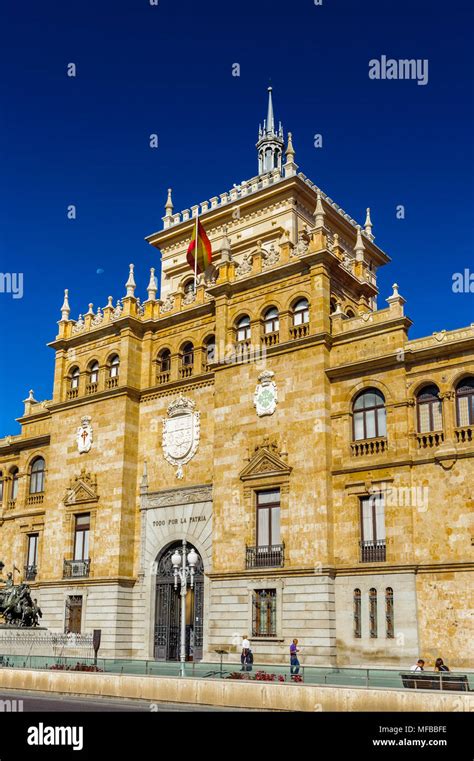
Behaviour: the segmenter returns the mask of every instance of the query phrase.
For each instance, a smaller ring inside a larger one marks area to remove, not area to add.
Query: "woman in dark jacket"
[[[437,658],[435,662],[435,670],[439,672],[448,672],[451,670],[444,664],[443,659]]]

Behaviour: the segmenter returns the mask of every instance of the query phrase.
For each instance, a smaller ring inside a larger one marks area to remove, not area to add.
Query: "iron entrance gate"
[[[154,649],[154,656],[156,660],[179,660],[180,652],[180,621],[181,617],[180,594],[180,588],[174,590],[174,578],[171,557],[177,548],[182,548],[182,542],[176,542],[165,549],[161,554],[157,562]],[[203,651],[203,629],[204,585],[203,564],[200,556],[196,566],[193,591],[188,588],[186,607],[186,660],[201,660]],[[188,552],[193,548],[189,543],[186,548]]]

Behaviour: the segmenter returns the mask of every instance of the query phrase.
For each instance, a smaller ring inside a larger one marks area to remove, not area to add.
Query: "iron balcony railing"
[[[284,563],[284,544],[268,545],[264,545],[251,547],[247,546],[246,549],[246,568],[273,567],[283,567]]]
[[[23,567],[25,572],[24,577],[26,581],[33,581],[36,579],[37,571],[37,566],[35,565],[27,565]]]
[[[386,545],[385,540],[377,540],[375,541],[360,541],[361,551],[361,562],[386,562]]]
[[[63,578],[72,578],[89,577],[90,571],[90,559],[78,560],[66,560],[65,558],[63,568]]]

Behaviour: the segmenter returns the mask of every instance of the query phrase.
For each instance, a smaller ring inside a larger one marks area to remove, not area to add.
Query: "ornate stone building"
[[[199,553],[195,589],[187,597],[188,657],[216,659],[215,649],[226,649],[235,661],[242,634],[251,636],[256,662],[286,660],[290,638],[299,637],[304,664],[409,664],[421,654],[428,661],[441,654],[451,665],[466,666],[473,662],[474,472],[474,325],[414,340],[408,338],[410,322],[397,286],[379,309],[376,272],[390,260],[375,243],[369,211],[362,228],[297,168],[291,136],[275,126],[270,92],[268,113],[257,142],[259,175],[210,200],[175,214],[169,190],[162,230],[146,238],[162,259],[161,289],[152,270],[146,300],[137,298],[132,265],[124,297],[72,320],[66,291],[57,338],[50,345],[55,353],[54,397],[46,402],[26,399],[20,434],[0,440],[1,483],[0,556],[8,569],[15,565],[30,582],[44,612],[44,624],[55,631],[102,629],[103,656],[173,659],[178,656],[179,607],[171,573],[171,553],[184,537]],[[213,264],[195,285],[186,254],[197,213],[213,245]]]

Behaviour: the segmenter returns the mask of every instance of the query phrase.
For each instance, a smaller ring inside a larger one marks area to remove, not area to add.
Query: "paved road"
[[[101,698],[77,697],[55,693],[44,693],[10,690],[6,692],[0,692],[0,701],[8,700],[23,700],[23,711],[29,712],[151,712],[150,701],[138,700],[117,699],[108,697]],[[156,703],[154,711],[188,712],[209,711],[216,712],[229,710],[237,711],[240,709],[227,709],[222,707],[198,706],[192,704]]]

